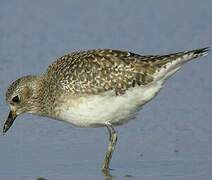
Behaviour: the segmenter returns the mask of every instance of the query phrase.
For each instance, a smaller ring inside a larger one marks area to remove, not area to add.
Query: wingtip
[[[210,51],[210,47],[208,46],[209,47],[202,48],[202,51],[206,52]]]
[[[205,47],[207,48],[203,48],[203,51],[202,55],[204,56],[208,55],[209,50],[210,52],[210,47]]]
[[[199,56],[205,56],[209,53],[207,52],[210,51],[210,47],[209,46],[207,47],[194,50],[194,54],[198,55]]]

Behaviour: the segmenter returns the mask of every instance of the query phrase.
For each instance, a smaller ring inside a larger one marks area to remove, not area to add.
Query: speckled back
[[[184,56],[186,53],[191,55],[190,59],[197,57],[206,49],[182,52],[160,56],[142,56],[134,53],[121,51],[117,50],[103,49],[95,49],[93,50],[83,51],[65,55],[57,60],[49,66],[46,74],[48,78],[52,80],[58,88],[63,89],[67,92],[74,94],[96,94],[110,90],[115,90],[116,95],[123,94],[128,88],[137,86],[138,85],[146,85],[154,80],[154,73],[158,71],[163,68],[166,68],[166,64]]]

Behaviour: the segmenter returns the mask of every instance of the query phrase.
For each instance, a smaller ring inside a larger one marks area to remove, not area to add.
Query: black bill
[[[17,116],[15,112],[11,111],[10,112],[7,119],[4,124],[3,130],[3,134],[5,134],[9,129],[12,125]]]

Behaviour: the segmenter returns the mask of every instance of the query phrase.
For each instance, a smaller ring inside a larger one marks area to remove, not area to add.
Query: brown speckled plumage
[[[106,49],[97,49],[93,50],[71,53],[73,54],[68,54],[60,58],[52,64],[48,68],[46,76],[53,81],[56,82],[58,87],[75,94],[96,94],[110,90],[114,90],[117,95],[122,94],[129,88],[138,85],[146,85],[154,80],[154,73],[162,68],[166,68],[166,64],[179,58],[186,54],[187,52],[180,52],[178,53],[160,56],[159,55],[155,56],[150,55],[144,56],[128,52]],[[195,51],[189,51],[194,54],[193,59],[201,55],[197,52],[195,56]]]

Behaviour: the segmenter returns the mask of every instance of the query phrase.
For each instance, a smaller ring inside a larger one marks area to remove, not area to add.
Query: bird
[[[103,127],[107,128],[109,135],[109,141],[107,150],[104,157],[102,168],[103,171],[109,171],[111,159],[116,146],[118,136],[115,127],[126,123],[135,118],[138,111],[148,102],[154,98],[163,87],[165,82],[183,66],[187,62],[198,57],[208,55],[209,47],[163,55],[141,55],[127,51],[108,49],[97,49],[81,51],[69,53],[57,59],[51,64],[50,64],[45,72],[39,75],[32,75],[24,76],[11,83],[6,92],[6,101],[10,107],[10,111],[8,117],[5,122],[3,128],[3,135],[7,132],[12,125],[17,116],[24,113],[28,113],[51,118],[70,123],[75,126],[85,128],[92,128]]]

